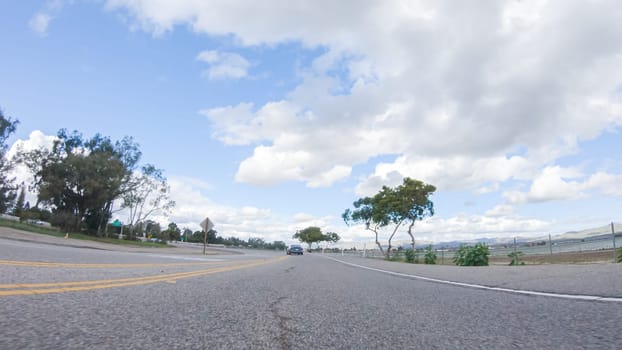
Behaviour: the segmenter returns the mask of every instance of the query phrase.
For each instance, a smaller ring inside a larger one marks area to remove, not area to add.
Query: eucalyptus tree
[[[379,231],[390,224],[391,222],[389,215],[385,211],[386,208],[380,204],[381,200],[381,194],[379,193],[372,197],[365,197],[357,199],[353,204],[354,209],[346,209],[342,215],[342,218],[347,225],[354,224],[365,224],[365,229],[373,232],[375,237],[375,242],[383,255],[386,255],[382,245],[379,240]]]
[[[415,249],[415,238],[412,231],[416,221],[420,221],[427,217],[434,216],[434,204],[429,198],[436,190],[435,186],[425,183],[421,181],[408,178],[403,178],[403,184],[395,188],[395,194],[398,199],[394,202],[396,206],[393,210],[395,218],[404,220],[409,224],[407,232],[410,237],[413,250]]]
[[[436,190],[434,186],[408,178],[404,178],[403,184],[393,188],[385,186],[373,197],[360,198],[353,203],[354,209],[346,209],[341,216],[345,223],[364,224],[366,229],[374,232],[376,244],[384,256],[390,257],[392,246],[392,240],[399,229],[405,222],[409,224],[407,232],[410,236],[413,249],[415,245],[414,235],[412,231],[416,221],[421,220],[426,217],[434,214],[432,201],[428,198]],[[386,252],[379,240],[379,231],[388,227],[392,227],[388,240]]]
[[[129,210],[130,237],[133,237],[136,224],[147,220],[151,215],[159,213],[167,215],[176,203],[170,199],[170,187],[167,182],[166,178],[161,170],[149,164],[142,167],[140,173],[133,174],[127,190],[122,195],[122,207]]]
[[[0,108],[0,213],[5,213],[11,206],[17,194],[16,192],[17,188],[14,184],[14,178],[9,177],[9,173],[13,166],[11,160],[7,159],[6,154],[8,147],[7,141],[9,136],[16,130],[17,124],[20,122],[17,120],[13,120],[9,117],[5,117],[2,110]]]

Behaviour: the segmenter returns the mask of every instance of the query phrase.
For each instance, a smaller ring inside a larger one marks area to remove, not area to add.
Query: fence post
[[[617,254],[616,245],[616,241],[614,224],[615,223],[611,222],[611,230],[613,238],[613,251],[614,263],[617,263],[618,258]]]
[[[552,249],[552,245],[551,234],[549,234],[549,243],[550,253],[552,256],[553,252]]]
[[[366,243],[364,243],[363,252],[363,257],[366,258]]]

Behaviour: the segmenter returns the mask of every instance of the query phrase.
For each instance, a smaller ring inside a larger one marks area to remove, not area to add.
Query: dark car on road
[[[303,255],[304,250],[301,245],[293,244],[289,246],[286,251],[287,255],[293,255],[291,254],[299,255]]]

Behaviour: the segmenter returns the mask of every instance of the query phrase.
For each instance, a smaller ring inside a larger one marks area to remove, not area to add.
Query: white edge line
[[[511,293],[527,295],[551,297],[565,299],[590,301],[613,302],[622,302],[622,298],[614,297],[606,297],[586,295],[558,294],[558,293],[542,292],[493,287],[475,284],[444,280],[409,274],[379,269],[347,262],[331,257],[325,257],[346,265],[383,273],[407,278],[457,286],[471,288]]]

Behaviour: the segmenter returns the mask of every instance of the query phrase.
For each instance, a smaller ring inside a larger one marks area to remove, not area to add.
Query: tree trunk
[[[381,244],[380,243],[378,239],[378,234],[377,230],[371,229],[375,234],[375,242],[379,248],[381,252],[381,253],[384,257],[385,254]]]
[[[388,248],[386,254],[386,258],[389,259],[390,257],[390,253],[392,246],[391,244],[392,240],[392,239],[401,225],[403,221],[399,221],[393,231],[388,240]]]
[[[415,240],[414,236],[412,232],[412,228],[414,227],[415,221],[413,220],[409,226],[408,231],[408,233],[411,239],[411,241],[413,252],[415,251]]]

